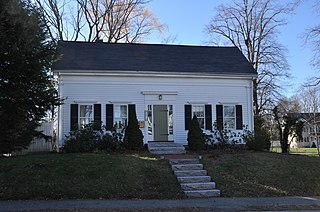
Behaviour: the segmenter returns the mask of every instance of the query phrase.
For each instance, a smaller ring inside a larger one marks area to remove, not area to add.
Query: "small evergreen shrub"
[[[134,110],[130,113],[129,114],[129,119],[127,128],[125,130],[124,141],[124,145],[126,149],[131,150],[142,150],[143,148],[143,139],[144,137],[139,127],[138,121],[136,115],[136,111]]]
[[[256,116],[255,119],[255,126],[254,133],[248,133],[248,131],[245,132],[247,132],[244,139],[246,142],[246,146],[249,148],[247,149],[258,151],[269,151],[271,146],[270,135],[267,129],[264,125],[264,120],[262,117],[258,116]]]
[[[188,146],[189,150],[194,151],[199,151],[204,149],[205,147],[205,141],[206,139],[203,133],[201,128],[200,128],[198,120],[196,116],[195,115],[191,121],[191,123],[190,128],[188,132]]]

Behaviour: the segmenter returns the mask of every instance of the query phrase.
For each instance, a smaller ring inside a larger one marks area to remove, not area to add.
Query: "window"
[[[190,118],[193,118],[194,114],[197,118],[199,123],[200,128],[203,129],[204,129],[204,125],[205,111],[205,106],[203,105],[192,105],[192,117]]]
[[[148,129],[148,135],[152,135],[152,105],[148,105],[147,117]]]
[[[172,105],[168,105],[169,109],[169,115],[168,113],[169,117],[169,134],[172,135],[173,135],[173,106]]]
[[[224,106],[223,109],[223,124],[225,128],[230,129],[235,129],[236,127],[236,115],[235,106]]]
[[[80,114],[79,118],[80,120],[79,124],[80,122],[80,127],[84,127],[83,126],[91,123],[92,121],[93,123],[93,106],[91,105],[80,105]]]
[[[115,124],[117,128],[123,128],[127,126],[128,114],[128,109],[127,105],[114,105],[114,126]]]

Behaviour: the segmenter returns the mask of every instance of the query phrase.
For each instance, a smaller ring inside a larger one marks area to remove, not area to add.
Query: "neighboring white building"
[[[290,148],[296,148],[313,147],[313,146],[317,147],[319,141],[320,144],[320,113],[299,113],[299,117],[300,116],[304,123],[302,134],[302,138],[298,138],[297,136],[293,135],[289,135]]]
[[[170,45],[142,44],[122,44],[75,42],[59,42],[61,58],[54,66],[53,70],[59,81],[59,96],[65,100],[59,111],[58,137],[61,147],[65,137],[75,125],[80,126],[94,121],[101,122],[109,129],[116,123],[126,124],[128,120],[128,115],[132,110],[136,110],[138,120],[140,124],[140,128],[144,135],[144,142],[157,141],[172,141],[187,144],[187,134],[190,121],[193,115],[197,115],[201,126],[205,130],[210,130],[215,122],[234,130],[242,130],[245,124],[249,130],[253,130],[253,94],[252,85],[257,73],[239,50],[235,47],[217,47]]]

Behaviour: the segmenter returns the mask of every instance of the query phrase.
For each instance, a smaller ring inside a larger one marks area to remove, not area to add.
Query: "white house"
[[[296,148],[313,147],[317,147],[320,140],[320,113],[299,113],[295,114],[298,115],[304,123],[302,132],[302,136],[300,138],[296,135],[295,134],[291,135],[289,135],[290,148]]]
[[[244,125],[248,126],[249,130],[253,130],[253,92],[252,88],[253,80],[257,75],[256,71],[236,47],[218,47],[150,44],[128,44],[120,43],[114,44],[99,42],[94,43],[80,42],[59,42],[61,56],[52,69],[59,81],[59,96],[65,99],[64,103],[59,109],[59,116],[58,133],[59,145],[63,144],[65,137],[75,125],[80,126],[94,121],[101,122],[109,129],[116,123],[122,126],[127,124],[128,115],[132,110],[136,110],[140,128],[144,135],[144,142],[161,141],[172,141],[186,145],[188,128],[193,115],[197,115],[201,126],[205,130],[212,129],[214,122],[233,130],[242,130]]]

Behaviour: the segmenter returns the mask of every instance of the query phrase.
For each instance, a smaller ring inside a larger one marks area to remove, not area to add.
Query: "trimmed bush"
[[[195,115],[191,121],[191,123],[190,128],[188,132],[188,146],[189,150],[194,151],[199,151],[204,149],[205,147],[205,137],[203,133],[201,128],[200,128],[198,120],[196,116]]]
[[[143,148],[143,139],[144,137],[139,127],[138,121],[136,116],[136,112],[134,108],[129,115],[129,119],[127,128],[125,129],[124,144],[125,148],[129,150],[142,150]]]

